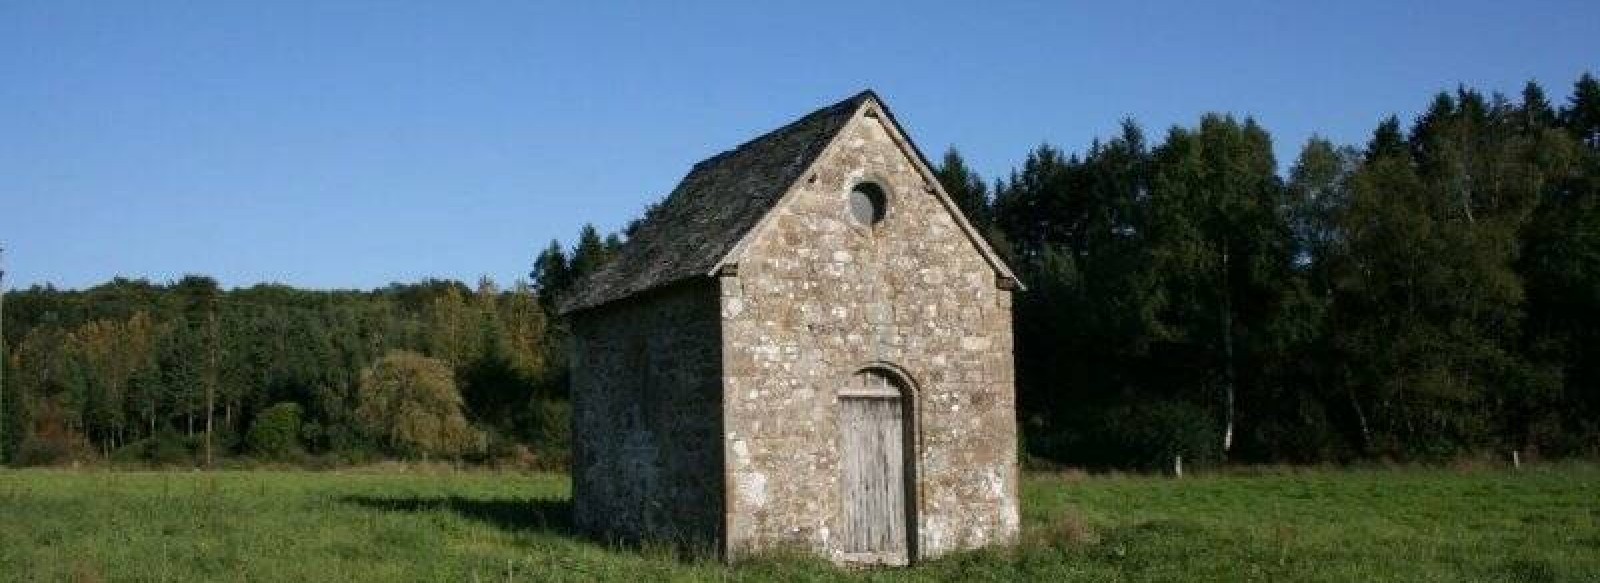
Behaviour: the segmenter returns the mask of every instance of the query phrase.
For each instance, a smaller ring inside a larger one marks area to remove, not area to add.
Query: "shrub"
[[[481,449],[482,438],[468,423],[464,414],[462,397],[456,386],[452,367],[444,361],[397,349],[390,352],[363,371],[359,387],[359,404],[355,414],[368,431],[396,453],[426,456],[433,455],[455,456]]]
[[[283,402],[271,406],[258,413],[247,435],[247,443],[252,452],[265,458],[280,459],[299,453],[301,449],[300,435],[301,431],[301,407],[296,403]]]
[[[183,435],[169,428],[165,428],[144,442],[144,458],[155,465],[188,465],[194,462],[195,446],[199,441]]]
[[[83,434],[69,427],[63,420],[63,416],[55,406],[45,408],[36,421],[37,428],[33,433],[25,435],[19,444],[12,463],[21,466],[37,466],[60,465],[71,461],[87,459],[92,456],[94,450]]]
[[[535,446],[543,456],[551,458],[564,459],[570,453],[572,413],[570,401],[550,399],[533,399],[530,404]]]
[[[154,435],[134,441],[112,452],[110,461],[122,464],[146,464],[160,466],[176,466],[193,465],[195,461],[194,454],[198,447],[203,447],[201,440],[190,440],[166,427]]]
[[[47,466],[64,464],[74,457],[72,445],[64,440],[39,438],[34,436],[30,436],[23,439],[15,455],[14,463],[19,466]]]
[[[1036,434],[1028,436],[1030,449],[1055,461],[1073,465],[1101,468],[1125,468],[1145,470],[1164,470],[1170,468],[1175,455],[1181,455],[1186,466],[1206,466],[1221,459],[1221,427],[1207,409],[1181,400],[1150,400],[1110,407],[1093,416],[1079,417],[1061,427],[1027,428]]]

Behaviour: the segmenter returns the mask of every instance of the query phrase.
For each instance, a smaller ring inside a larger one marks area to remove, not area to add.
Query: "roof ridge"
[[[583,310],[699,276],[725,256],[810,166],[867,99],[882,101],[868,88],[696,163],[652,212],[647,212],[642,223],[613,259],[599,269],[580,279],[565,298],[558,299],[562,314]]]
[[[732,155],[768,138],[779,135],[797,126],[813,121],[818,117],[849,105],[851,110],[867,98],[872,98],[876,100],[876,95],[869,87],[845,99],[815,110],[782,126],[758,135],[735,146],[712,155],[696,163],[691,167],[691,171],[707,164]]]

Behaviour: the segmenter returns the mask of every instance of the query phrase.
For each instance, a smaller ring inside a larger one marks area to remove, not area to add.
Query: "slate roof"
[[[705,275],[750,231],[810,166],[865,101],[878,99],[870,90],[818,110],[780,128],[696,164],[660,205],[648,213],[633,236],[627,240],[614,258],[590,276],[575,283],[570,294],[559,302],[562,314],[585,310],[657,288]]]

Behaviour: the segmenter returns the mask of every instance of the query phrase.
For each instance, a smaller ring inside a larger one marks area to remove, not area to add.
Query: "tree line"
[[[1441,94],[1408,126],[1394,116],[1378,124],[1367,144],[1349,147],[1313,137],[1282,173],[1268,131],[1253,120],[1211,113],[1152,142],[1134,121],[1076,154],[1041,144],[1008,175],[987,183],[952,148],[935,170],[957,203],[1030,288],[1016,297],[1018,399],[1025,454],[1040,462],[1106,467],[1156,467],[1176,456],[1203,463],[1438,459],[1506,450],[1562,456],[1600,454],[1600,247],[1600,82],[1586,73],[1559,106],[1530,82],[1516,100],[1467,88]],[[122,278],[81,291],[40,286],[6,293],[0,447],[7,463],[53,463],[84,458],[203,465],[243,457],[313,463],[435,457],[558,466],[567,454],[566,329],[552,301],[611,258],[638,221],[616,234],[584,226],[571,248],[554,241],[536,255],[528,283],[426,281],[366,291],[313,291],[268,284],[226,291],[203,275],[164,284]]]
[[[1312,137],[1281,176],[1269,133],[1253,119],[1207,114],[1194,126],[1172,128],[1155,144],[1130,120],[1117,135],[1070,156],[1049,144],[1035,148],[1015,171],[988,186],[952,149],[937,168],[942,183],[1030,287],[1016,302],[1019,408],[1028,454],[1074,465],[1152,467],[1172,460],[1286,462],[1440,458],[1512,451],[1550,455],[1594,455],[1600,451],[1600,205],[1600,83],[1586,73],[1559,107],[1533,82],[1515,100],[1466,88],[1439,94],[1409,127],[1393,116],[1377,124],[1368,143],[1355,148]]]
[[[8,463],[58,463],[85,458],[201,465],[241,456],[295,462],[349,463],[391,457],[443,457],[559,465],[566,454],[568,416],[563,325],[553,320],[546,293],[534,284],[519,282],[504,290],[485,278],[472,287],[457,281],[431,280],[368,291],[311,291],[270,284],[225,291],[210,277],[189,276],[168,285],[120,278],[85,290],[61,290],[45,285],[6,294],[4,393],[0,393],[0,450]],[[595,266],[620,243],[614,238],[606,249],[592,227],[584,229],[579,248],[545,250],[533,275],[547,284],[563,285]]]

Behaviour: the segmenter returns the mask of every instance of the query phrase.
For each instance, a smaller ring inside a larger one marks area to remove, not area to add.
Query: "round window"
[[[874,183],[864,182],[854,186],[849,195],[849,210],[852,217],[859,224],[871,226],[881,222],[885,215],[886,198],[882,189]]]

